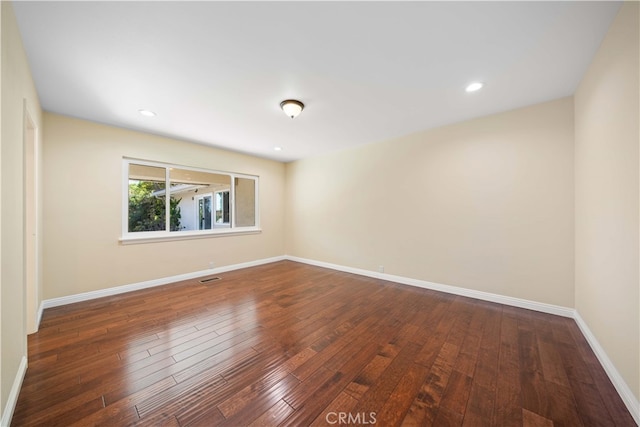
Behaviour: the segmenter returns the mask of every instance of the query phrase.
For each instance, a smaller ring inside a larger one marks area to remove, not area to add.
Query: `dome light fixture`
[[[291,117],[292,119],[296,117],[301,113],[304,108],[304,104],[297,100],[290,99],[281,101],[280,106],[287,116]]]

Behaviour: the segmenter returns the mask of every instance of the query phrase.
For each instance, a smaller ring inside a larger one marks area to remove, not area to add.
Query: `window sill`
[[[262,232],[261,228],[255,227],[249,227],[241,229],[219,229],[214,231],[204,232],[172,232],[169,234],[163,232],[159,233],[153,232],[142,232],[140,236],[136,235],[127,235],[120,238],[119,242],[123,245],[140,244],[173,241],[188,240],[229,236],[233,236],[254,234],[258,234]]]

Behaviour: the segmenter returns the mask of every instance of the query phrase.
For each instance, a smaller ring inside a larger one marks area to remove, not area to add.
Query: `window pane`
[[[212,217],[211,204],[212,204],[210,195],[202,197],[198,198],[198,219],[199,217],[198,228],[200,230],[208,230],[212,228]]]
[[[217,192],[230,190],[231,180],[229,175],[205,172],[176,168],[170,168],[170,175],[171,188],[170,192],[171,202],[171,231],[208,230],[220,227],[228,226],[228,220],[226,225],[217,222],[214,206],[214,196]]]
[[[230,224],[230,218],[229,191],[225,191],[221,192],[215,192],[215,210],[216,208],[215,216],[215,220],[216,224]]]
[[[256,225],[255,204],[255,197],[256,187],[254,179],[244,178],[236,178],[235,183],[235,198],[236,220],[236,227],[248,227]]]
[[[165,168],[147,166],[134,164],[129,164],[128,205],[128,232],[162,231],[166,229],[165,178]]]

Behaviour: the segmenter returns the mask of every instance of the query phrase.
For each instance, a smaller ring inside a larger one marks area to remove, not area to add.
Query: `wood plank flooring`
[[[384,426],[630,426],[636,425],[573,320],[286,261],[220,274],[221,280],[203,284],[196,280],[45,310],[39,333],[29,336],[29,365],[13,419],[13,426],[277,426],[377,425]]]

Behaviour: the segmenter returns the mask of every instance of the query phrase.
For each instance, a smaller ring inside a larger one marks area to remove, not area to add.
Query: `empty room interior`
[[[640,5],[637,1],[545,2],[116,2],[1,1],[0,16],[0,404],[1,426],[239,426],[312,425],[449,426],[631,426],[640,424]]]

